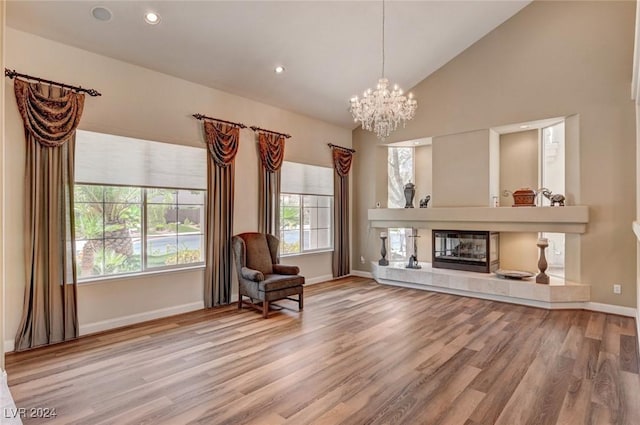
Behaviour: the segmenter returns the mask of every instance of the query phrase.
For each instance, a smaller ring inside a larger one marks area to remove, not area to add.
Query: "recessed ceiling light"
[[[94,18],[100,21],[106,22],[111,20],[112,16],[112,14],[110,10],[105,7],[101,6],[96,6],[91,9],[91,13]]]
[[[527,129],[531,126],[527,125],[520,125],[520,128],[523,129]]]
[[[282,74],[284,72],[285,68],[282,66],[276,66],[274,69],[275,73],[280,74]]]
[[[160,21],[160,17],[157,13],[153,12],[147,12],[144,17],[145,22],[151,25],[154,25],[159,23]]]

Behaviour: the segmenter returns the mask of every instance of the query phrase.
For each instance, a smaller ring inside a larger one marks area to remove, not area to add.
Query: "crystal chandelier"
[[[385,19],[385,4],[383,0],[382,5],[382,76],[379,80],[375,90],[368,88],[360,99],[357,95],[350,99],[350,111],[354,118],[354,122],[361,122],[362,127],[366,130],[375,132],[378,138],[384,140],[392,131],[396,130],[400,122],[404,125],[415,116],[415,112],[417,108],[417,102],[411,93],[406,97],[397,84],[390,90],[388,79],[384,77],[385,61],[385,35],[384,31]]]

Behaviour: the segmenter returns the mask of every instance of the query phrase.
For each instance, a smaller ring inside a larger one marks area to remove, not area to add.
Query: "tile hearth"
[[[372,262],[372,273],[374,278],[378,283],[433,291],[513,303],[551,309],[582,309],[586,303],[590,301],[590,285],[570,282],[552,277],[549,285],[537,284],[533,278],[529,280],[514,280],[499,278],[494,274],[490,274],[433,268],[430,263],[421,263],[422,269],[407,269],[404,262],[391,262],[389,266],[379,266],[376,262]]]

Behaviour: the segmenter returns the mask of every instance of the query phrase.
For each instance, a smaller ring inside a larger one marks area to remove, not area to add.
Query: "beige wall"
[[[529,188],[536,189],[538,184],[538,129],[500,135],[500,189],[513,191],[522,188]],[[502,232],[500,236],[500,267],[504,269],[525,270],[533,272],[537,272],[538,249],[536,245],[538,233],[526,233],[516,232],[510,233]],[[513,203],[512,196],[500,196],[500,207],[511,207]]]
[[[432,145],[416,146],[415,149],[414,159],[416,191],[416,199],[414,202],[415,208],[419,207],[419,201],[427,195],[433,196],[432,175],[433,162],[432,161]],[[419,262],[431,262],[432,251],[431,234],[431,229],[417,229],[419,237],[417,241],[418,251],[418,258]],[[433,206],[432,201],[429,201],[429,209]]]
[[[637,198],[636,211],[636,221],[640,223],[640,98],[636,98],[636,150],[637,148],[636,157],[636,194]],[[636,295],[637,299],[636,310],[636,325],[638,333],[637,336],[640,337],[640,260],[640,235],[636,235],[638,239],[636,243],[637,250],[636,257]],[[638,347],[640,350],[640,338],[638,340]],[[640,22],[640,13],[638,13],[638,22]]]
[[[287,141],[285,160],[331,167],[332,163],[328,142],[351,147],[351,131],[300,115],[109,58],[7,28],[7,66],[25,73],[95,88],[103,93],[103,97],[87,98],[80,129],[193,146],[204,146],[200,123],[190,116],[196,112],[288,133],[294,136]],[[119,279],[101,283],[81,285],[79,291],[79,318],[81,329],[95,329],[95,324],[101,322],[116,324],[125,316],[139,321],[148,313],[156,310],[173,312],[203,304],[203,270],[175,272],[138,278]],[[24,137],[14,98],[10,95],[6,112],[7,134],[7,179],[16,183],[7,188],[6,197],[12,201],[5,211],[9,226],[6,236],[7,244],[13,248],[6,254],[6,339],[13,338],[20,318],[25,276],[23,250],[23,187],[20,183],[24,174]],[[234,232],[257,230],[257,199],[258,159],[253,132],[246,129],[241,131],[240,147],[237,158]],[[307,279],[321,278],[331,275],[331,253],[325,253],[286,259],[300,266]],[[13,90],[12,82],[5,80],[5,90]]]
[[[5,153],[5,123],[5,115],[4,111],[5,99],[4,85],[0,85],[0,374],[4,369],[4,336],[5,318],[4,299],[5,277],[5,268],[4,243],[5,239],[4,220],[4,207],[5,203],[4,198],[5,191],[4,190],[4,165],[6,156]],[[0,1],[0,69],[4,69],[5,61],[5,19],[6,1]]]
[[[531,130],[529,131],[500,135],[500,188],[501,192],[504,190],[514,191],[520,188],[526,188],[537,189],[538,181],[538,130]],[[513,203],[513,196],[500,196],[500,206],[511,207]]]
[[[491,163],[490,136],[489,129],[485,129],[441,136],[433,138],[433,156],[436,160],[432,162],[433,172],[433,188],[432,203],[433,207],[490,206],[491,193],[490,182],[491,178],[490,167]]]
[[[592,285],[592,301],[627,306],[636,306],[636,241],[628,229],[635,216],[635,116],[630,94],[635,7],[635,2],[549,2],[535,1],[412,89],[419,103],[416,119],[391,136],[389,142],[452,134],[538,119],[579,114],[578,129],[568,122],[566,135],[579,130],[580,146],[567,152],[567,163],[579,159],[580,173],[567,177],[567,191],[581,204],[590,207],[590,221],[587,233],[579,238],[578,245],[581,282]],[[373,241],[367,228],[366,210],[373,203],[368,190],[355,193],[356,234],[354,252],[370,252]],[[375,179],[362,177],[361,166],[375,171],[373,156],[367,152],[375,149],[375,136],[359,129],[354,131],[353,142],[363,160],[356,164],[356,188]],[[622,295],[614,295],[611,288],[614,283],[622,284]],[[434,186],[439,179],[434,171]]]
[[[427,195],[432,195],[433,186],[432,185],[432,145],[426,145],[424,146],[417,146],[414,150],[414,164],[415,174],[416,194],[416,198],[414,202],[414,207],[419,207],[419,200],[424,198]],[[429,207],[431,207],[433,203],[429,202]]]

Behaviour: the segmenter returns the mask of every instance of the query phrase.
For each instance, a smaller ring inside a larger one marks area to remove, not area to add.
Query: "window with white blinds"
[[[332,168],[289,162],[283,162],[281,174],[280,239],[280,255],[291,255],[309,252],[330,250],[333,246],[333,172]]]
[[[161,270],[204,265],[204,220],[207,154],[206,149],[143,140],[85,131],[77,131],[76,143],[74,203],[76,261],[78,279],[82,282],[120,275],[144,273]]]
[[[97,184],[185,189],[206,189],[206,153],[204,148],[157,142],[107,134],[78,130],[76,136],[75,181],[84,183]]]

